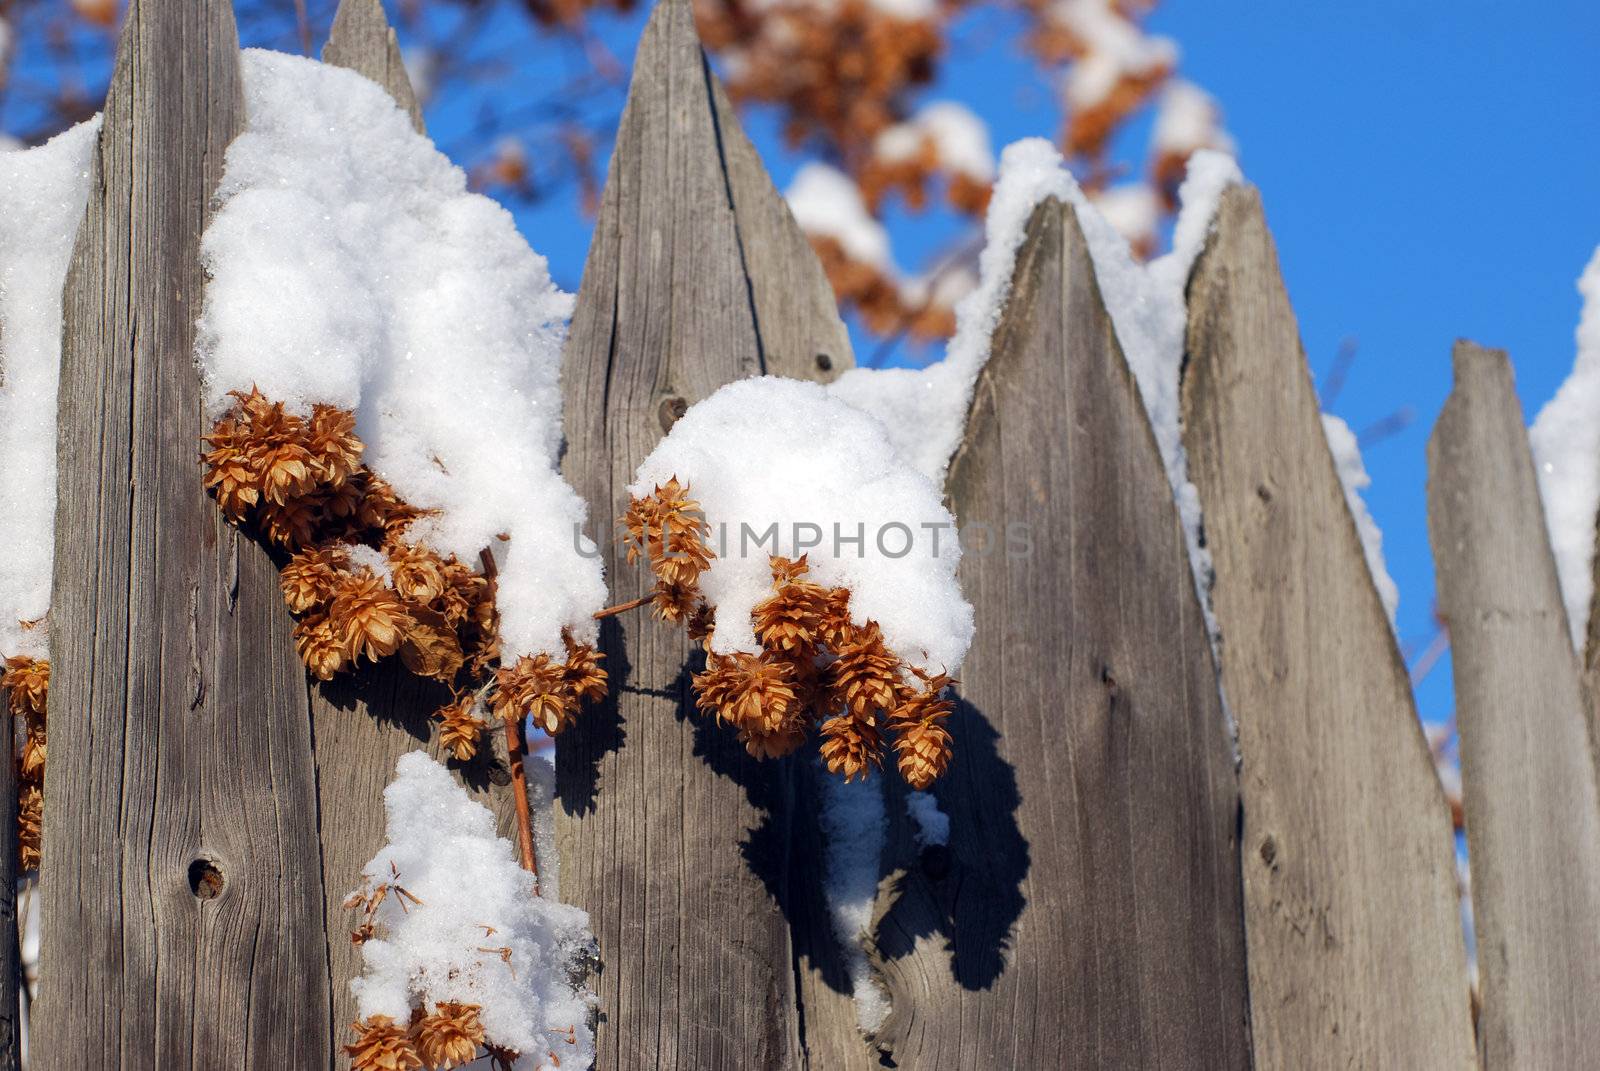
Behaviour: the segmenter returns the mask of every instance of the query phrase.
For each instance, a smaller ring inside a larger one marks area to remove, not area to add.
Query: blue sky
[[[1411,425],[1367,448],[1370,508],[1385,532],[1385,554],[1401,592],[1399,626],[1402,640],[1423,643],[1431,631],[1433,583],[1425,513],[1425,440],[1450,387],[1449,346],[1458,335],[1511,350],[1528,420],[1571,368],[1579,304],[1574,284],[1600,237],[1600,6],[1568,2],[1533,5],[1352,0],[1340,4],[1272,5],[1231,0],[1168,0],[1150,20],[1150,27],[1181,42],[1181,70],[1219,98],[1249,178],[1261,187],[1312,369],[1321,381],[1347,338],[1357,345],[1355,365],[1331,408],[1358,430],[1402,410],[1415,413]],[[1055,134],[1059,121],[1048,81],[1018,56],[1016,15],[980,8],[960,18],[935,96],[960,98],[988,121],[998,147],[1019,136]],[[577,287],[587,226],[560,204],[523,213],[523,227],[565,286]],[[960,223],[936,212],[930,217],[890,216],[897,249],[908,265],[947,242]],[[758,111],[746,123],[781,187],[798,163],[777,139],[774,118]],[[1447,717],[1451,705],[1448,661],[1421,686],[1418,699],[1425,719]],[[642,20],[634,17],[612,25],[605,36],[626,56]],[[1134,126],[1122,147],[1132,159],[1140,155],[1144,129]],[[933,356],[896,352],[895,362]]]

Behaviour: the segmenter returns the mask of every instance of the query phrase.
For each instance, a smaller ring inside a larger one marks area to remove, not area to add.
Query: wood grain
[[[1600,807],[1579,679],[1525,426],[1506,353],[1462,341],[1454,350],[1455,384],[1429,442],[1429,520],[1441,608],[1450,632],[1483,1005],[1479,1028],[1485,1066],[1493,1068],[1581,1067],[1600,1051],[1600,927]]]
[[[515,842],[516,815],[502,733],[484,734],[492,748],[464,765],[453,760],[440,742],[429,715],[450,699],[447,689],[409,674],[394,658],[327,684],[306,684],[317,770],[316,797],[320,816],[322,889],[326,936],[325,960],[331,995],[330,1021],[337,1065],[348,1066],[348,1057],[336,1047],[348,1040],[348,1025],[356,1019],[355,1002],[347,983],[361,972],[361,950],[348,939],[357,919],[343,904],[346,894],[360,884],[360,871],[386,840],[382,792],[393,778],[398,758],[409,751],[424,749],[457,772],[458,782],[495,813],[499,834]],[[421,124],[404,68],[396,62],[384,66],[379,61],[395,40],[377,0],[342,0],[324,59],[375,79]]]
[[[989,361],[979,379],[963,442],[952,463],[949,490],[961,525],[991,525],[998,543],[985,555],[970,538],[960,576],[977,614],[976,639],[962,671],[953,765],[935,791],[954,828],[950,860],[921,858],[898,836],[901,874],[879,927],[879,954],[895,1006],[883,1036],[897,1067],[1246,1067],[1248,1063],[1243,935],[1236,842],[1237,796],[1216,679],[1173,499],[1143,406],[1100,296],[1087,246],[1072,209],[1052,200],[1034,210]]]
[[[416,131],[425,134],[425,126],[418,102],[403,63],[395,32],[387,20],[380,0],[340,0],[322,57],[324,62],[356,71],[383,87],[410,116]]]
[[[228,143],[244,121],[233,15],[225,0],[133,0],[127,11],[107,100],[90,197],[65,289],[52,640],[51,736],[44,841],[42,984],[32,1021],[35,1067],[311,1067],[326,1064],[330,1046],[313,763],[304,684],[271,560],[224,523],[201,485],[196,453],[205,423],[192,343],[204,287],[198,244]]]
[[[687,677],[696,665],[682,631],[637,612],[609,622],[601,634],[614,696],[558,742],[558,830],[564,896],[589,910],[604,966],[595,981],[600,998],[599,1065],[608,1069],[866,1067],[867,1047],[855,1033],[849,1001],[807,951],[827,948],[810,928],[815,903],[791,895],[790,883],[816,880],[792,846],[808,839],[795,820],[795,770],[791,763],[757,763],[731,736],[695,715]],[[817,377],[819,352],[839,361],[843,339],[824,279],[785,214],[705,64],[686,0],[659,3],[641,40],[565,355],[564,388],[569,442],[564,471],[592,507],[601,536],[625,507],[633,472],[681,410],[731,380],[770,371]],[[649,587],[649,576],[623,565],[610,539],[602,538],[610,583],[619,600]]]
[[[1213,600],[1220,627],[1223,689],[1238,724],[1244,811],[1242,849],[1252,1025],[1257,1066],[1266,1068],[1367,1067],[1462,1068],[1474,1060],[1463,935],[1458,916],[1450,820],[1412,702],[1408,678],[1363,556],[1319,419],[1317,402],[1257,192],[1247,186],[1224,193],[1213,235],[1190,277],[1187,369],[1182,383],[1184,438],[1216,570]]]

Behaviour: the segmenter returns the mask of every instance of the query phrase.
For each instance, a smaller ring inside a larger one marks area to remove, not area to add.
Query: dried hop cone
[[[395,653],[415,624],[414,617],[392,589],[381,578],[370,575],[345,577],[338,586],[329,610],[329,624],[347,660],[353,662],[363,656],[374,662]]]
[[[551,735],[556,735],[573,721],[575,702],[566,682],[562,666],[543,654],[520,657],[512,667],[503,667],[496,671],[497,692],[494,701],[494,713],[503,720],[514,720],[524,715],[530,716],[534,723]]]
[[[408,1032],[388,1016],[375,1015],[351,1025],[357,1036],[355,1042],[344,1047],[351,1060],[354,1071],[415,1071],[424,1065]]]
[[[319,547],[304,550],[294,555],[280,574],[280,586],[289,609],[295,613],[304,613],[331,600],[340,581],[350,573],[349,555],[340,547]]]
[[[0,674],[0,688],[4,689],[9,709],[14,717],[21,717],[28,714],[43,715],[46,709],[50,675],[50,663],[45,660],[19,656],[6,659],[3,670]]]
[[[728,722],[740,730],[761,734],[775,734],[799,719],[796,691],[785,664],[745,653],[735,653],[728,655],[711,655],[705,671],[696,675],[693,680],[698,706],[705,712],[715,714],[719,722]]]
[[[605,657],[589,645],[575,642],[569,633],[563,632],[563,641],[567,654],[563,675],[567,690],[579,701],[597,702],[607,696],[608,676],[601,663]]]
[[[476,753],[487,724],[475,715],[472,698],[468,697],[445,706],[435,713],[434,717],[440,721],[440,743],[451,750],[456,760],[464,762],[470,760]]]
[[[479,1019],[480,1006],[451,1002],[440,1002],[434,1012],[423,1017],[411,1029],[418,1053],[426,1066],[435,1069],[452,1068],[471,1061],[476,1055],[478,1047],[484,1040],[484,1031]]]
[[[842,773],[848,782],[859,776],[864,777],[881,763],[881,735],[871,715],[861,717],[848,712],[829,719],[822,724],[823,741],[820,748],[820,755],[830,772]]]
[[[42,841],[42,813],[43,793],[38,784],[29,782],[22,785],[19,794],[18,807],[19,865],[23,871],[39,869],[40,853]]]
[[[355,434],[355,415],[350,411],[323,404],[313,406],[308,433],[308,446],[315,480],[326,486],[337,487],[343,484],[360,468],[364,445]]]
[[[329,616],[326,612],[317,612],[308,615],[296,623],[294,630],[297,652],[311,673],[320,680],[328,681],[349,665],[344,646],[335,635]]]
[[[899,659],[887,649],[877,623],[869,621],[865,626],[850,629],[847,639],[836,648],[837,659],[829,668],[830,688],[834,702],[858,717],[866,717],[879,710],[888,711],[896,706],[902,690]]]
[[[946,770],[952,757],[951,737],[944,724],[953,710],[953,701],[945,695],[945,689],[955,681],[944,674],[927,677],[925,690],[910,697],[889,716],[889,727],[894,736],[898,767],[904,780],[914,789],[925,789]]]

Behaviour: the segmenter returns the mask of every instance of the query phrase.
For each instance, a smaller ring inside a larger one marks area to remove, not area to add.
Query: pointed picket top
[[[310,724],[305,715],[305,681],[269,554],[228,526],[204,491],[198,459],[204,402],[192,348],[205,286],[199,243],[228,145],[245,121],[237,36],[229,0],[133,0],[125,13],[88,200],[63,294],[49,764],[44,816],[41,991],[31,1022],[31,1048],[47,1066],[314,1067],[332,1062],[331,1014]]]
[[[1429,441],[1429,529],[1435,556],[1441,609],[1450,633],[1483,1005],[1479,1026],[1485,1067],[1569,1067],[1581,1065],[1600,1049],[1600,929],[1600,805],[1581,689],[1523,417],[1506,353],[1462,341],[1454,350],[1455,385]]]
[[[1051,200],[1035,209],[947,486],[960,523],[1029,539],[1029,551],[968,548],[961,574],[977,615],[974,643],[962,667],[954,764],[936,791],[953,829],[948,864],[926,859],[900,831],[893,855],[898,874],[880,905],[877,964],[888,982],[894,1008],[880,1038],[901,1068],[966,1067],[979,1060],[1010,1067],[1249,1066],[1244,955],[1235,828],[1238,803],[1226,727],[1205,629],[1171,488],[1135,381],[1123,356],[1074,209]]]
[[[690,647],[681,630],[638,612],[607,623],[601,642],[613,680],[613,700],[578,722],[558,743],[558,809],[563,898],[589,910],[603,967],[592,979],[599,997],[598,1063],[606,1068],[823,1066],[851,1071],[876,1065],[855,1026],[847,982],[819,973],[817,948],[831,948],[832,933],[814,934],[809,907],[794,898],[789,884],[814,878],[813,867],[794,853],[793,763],[756,763],[730,735],[700,720],[687,691]],[[625,564],[606,534],[624,509],[633,472],[683,410],[731,380],[768,373],[823,380],[847,365],[849,348],[824,276],[729,108],[700,48],[689,0],[663,0],[654,10],[640,42],[564,357],[567,478],[590,505],[613,589],[621,597],[649,587],[648,574]]]
[[[340,0],[327,42],[322,51],[323,62],[353,70],[382,86],[409,115],[418,133],[425,133],[425,126],[416,96],[405,67],[395,32],[388,22],[380,0]]]
[[[1184,442],[1215,566],[1213,605],[1221,631],[1222,684],[1238,726],[1244,820],[1241,850],[1250,972],[1251,1023],[1257,1067],[1348,1066],[1465,1067],[1474,1060],[1465,951],[1459,918],[1450,819],[1414,707],[1409,682],[1345,501],[1258,194],[1252,187],[1235,187],[1222,197],[1213,233],[1190,278],[1187,365],[1182,385]]]

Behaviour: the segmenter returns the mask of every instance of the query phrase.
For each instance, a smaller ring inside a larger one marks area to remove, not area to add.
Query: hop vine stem
[[[655,593],[651,592],[629,601],[601,609],[593,614],[594,619],[602,619],[644,606],[654,598]]]

